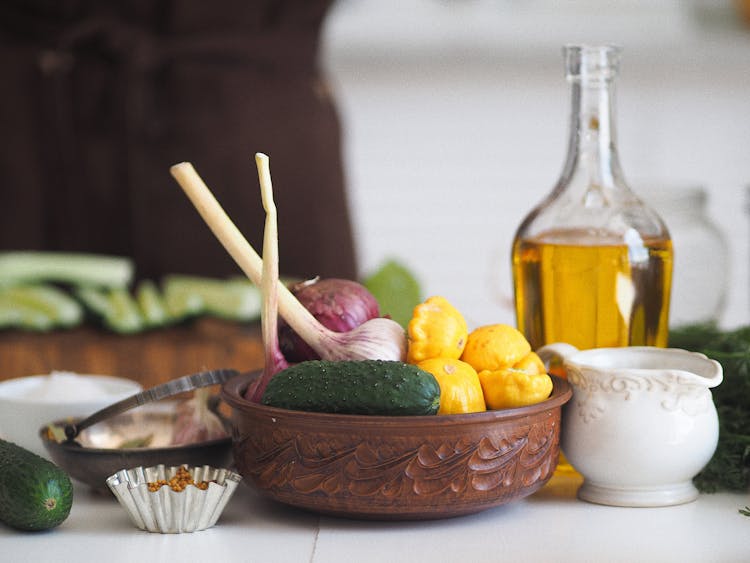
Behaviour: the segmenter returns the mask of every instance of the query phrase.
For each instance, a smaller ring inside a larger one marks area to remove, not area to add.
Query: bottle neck
[[[571,113],[568,154],[563,173],[563,183],[570,183],[574,176],[580,177],[583,184],[608,188],[618,188],[624,184],[620,181],[622,176],[617,149],[615,125],[615,91],[613,79],[600,78],[584,78],[578,77],[571,80]]]

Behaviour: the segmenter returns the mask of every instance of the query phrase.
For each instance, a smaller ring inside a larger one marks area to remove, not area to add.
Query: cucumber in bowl
[[[371,360],[344,360],[336,361],[311,360],[301,362],[275,374],[270,380],[261,401],[264,405],[293,410],[347,414],[402,416],[433,415],[438,412],[440,400],[440,386],[433,375],[413,365],[397,361]]]

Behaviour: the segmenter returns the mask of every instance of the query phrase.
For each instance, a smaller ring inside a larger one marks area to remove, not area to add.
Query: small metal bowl
[[[121,469],[140,466],[147,467],[163,464],[169,466],[179,465],[225,467],[233,464],[231,437],[177,446],[169,446],[175,414],[169,404],[161,403],[147,406],[98,423],[81,431],[74,442],[60,437],[60,430],[72,422],[77,423],[81,419],[70,419],[58,420],[39,429],[39,435],[51,459],[72,477],[98,491],[108,493],[106,479]],[[58,433],[57,438],[49,426],[57,427]]]
[[[208,481],[208,486],[204,490],[190,484],[179,492],[174,490],[168,485],[163,485],[155,491],[150,490],[148,484],[161,480],[169,481],[182,466],[165,467],[163,464],[152,467],[139,467],[121,470],[107,478],[106,483],[118,501],[126,510],[133,524],[140,529],[158,533],[190,533],[206,529],[214,526],[242,478],[238,474],[223,468],[218,469],[205,465],[201,467],[186,467],[195,482]]]

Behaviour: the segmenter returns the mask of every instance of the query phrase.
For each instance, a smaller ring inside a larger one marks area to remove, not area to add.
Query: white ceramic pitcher
[[[536,350],[545,362],[562,361],[573,390],[573,399],[564,407],[561,430],[561,447],[568,460],[585,478],[577,496],[583,500],[603,504],[621,506],[663,506],[690,502],[699,496],[692,480],[712,457],[718,442],[718,418],[710,389],[720,384],[723,378],[722,365],[702,354],[679,349],[644,347],[601,348],[581,351],[568,344],[554,343]]]

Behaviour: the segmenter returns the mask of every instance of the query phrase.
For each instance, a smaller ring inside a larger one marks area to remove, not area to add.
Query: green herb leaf
[[[716,451],[708,464],[694,480],[696,487],[703,492],[715,492],[720,490],[745,491],[750,487],[750,326],[726,332],[719,331],[714,325],[693,325],[670,331],[669,345],[703,353],[722,364],[724,379],[720,385],[712,390],[713,397],[719,417],[719,438]]]
[[[398,261],[391,259],[383,263],[379,269],[363,280],[363,284],[378,301],[381,313],[388,316],[406,328],[412,316],[413,310],[422,300],[422,295],[420,285],[410,270]]]

